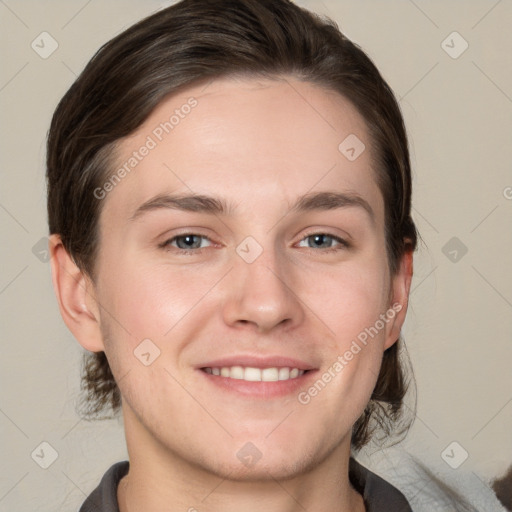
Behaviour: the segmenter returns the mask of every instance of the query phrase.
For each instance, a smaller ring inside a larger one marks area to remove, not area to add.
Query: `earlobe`
[[[62,318],[73,335],[85,349],[94,352],[104,351],[99,319],[99,309],[94,294],[92,283],[88,277],[80,270],[64,247],[59,235],[50,235],[49,246],[51,257],[52,280]]]
[[[392,279],[391,299],[389,306],[395,313],[390,323],[390,327],[385,343],[384,350],[393,345],[398,339],[407,314],[409,296],[413,273],[413,251],[409,250],[403,253],[398,272]]]

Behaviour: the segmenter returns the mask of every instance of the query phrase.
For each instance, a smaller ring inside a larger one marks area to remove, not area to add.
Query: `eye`
[[[340,250],[343,248],[347,248],[350,246],[349,243],[339,237],[325,233],[316,233],[308,235],[299,242],[299,246],[302,247],[315,248],[331,250]]]
[[[211,241],[206,237],[201,235],[190,233],[179,235],[168,240],[161,245],[163,248],[174,247],[180,250],[187,251],[191,251],[198,249],[202,249],[210,245],[211,245]],[[207,242],[209,245],[203,245],[203,242]]]
[[[201,250],[212,245],[208,237],[202,235],[191,233],[186,233],[169,239],[161,244],[160,246],[165,249],[172,247],[179,251],[188,252],[201,252]],[[315,233],[304,237],[297,246],[315,249],[322,249],[325,251],[332,251],[341,250],[344,248],[349,248],[350,244],[343,239],[337,236],[324,233]]]

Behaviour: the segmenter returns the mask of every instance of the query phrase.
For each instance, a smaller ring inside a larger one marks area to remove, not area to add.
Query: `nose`
[[[265,250],[256,261],[249,264],[236,254],[234,269],[230,272],[226,290],[227,296],[223,310],[224,322],[233,328],[249,327],[261,333],[268,332],[278,328],[291,328],[298,325],[302,322],[304,315],[303,305],[299,298],[300,291],[294,281],[291,270],[286,271],[286,263],[282,262],[278,265],[276,255],[269,250]]]

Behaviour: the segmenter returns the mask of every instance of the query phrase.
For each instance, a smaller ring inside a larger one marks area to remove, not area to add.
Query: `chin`
[[[271,442],[263,437],[253,436],[254,441],[236,441],[230,440],[229,446],[220,447],[220,453],[212,454],[208,457],[203,457],[200,463],[203,469],[225,479],[242,482],[267,482],[273,480],[288,480],[313,470],[335,450],[339,443],[334,446],[323,446],[306,439],[295,439],[288,437],[286,442],[282,442],[278,437]]]
[[[316,466],[320,461],[316,461],[314,457],[305,457],[304,455],[299,459],[294,458],[286,460],[281,457],[280,460],[273,460],[274,456],[269,460],[264,460],[263,457],[257,461],[250,463],[242,463],[238,461],[234,462],[231,460],[219,465],[218,461],[206,469],[220,477],[231,481],[244,482],[260,483],[278,480],[289,480],[308,472]]]

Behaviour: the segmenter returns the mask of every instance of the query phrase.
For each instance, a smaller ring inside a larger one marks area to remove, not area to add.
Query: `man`
[[[54,286],[65,323],[90,355],[85,383],[96,399],[93,410],[122,406],[129,460],[113,466],[84,504],[81,511],[267,510],[410,511],[402,493],[358,464],[350,455],[368,441],[378,421],[389,435],[406,389],[397,346],[407,309],[417,231],[410,216],[411,177],[406,134],[395,98],[369,58],[332,25],[286,1],[183,1],[132,26],[101,49],[62,100],[55,113],[48,140],[48,201]]]

